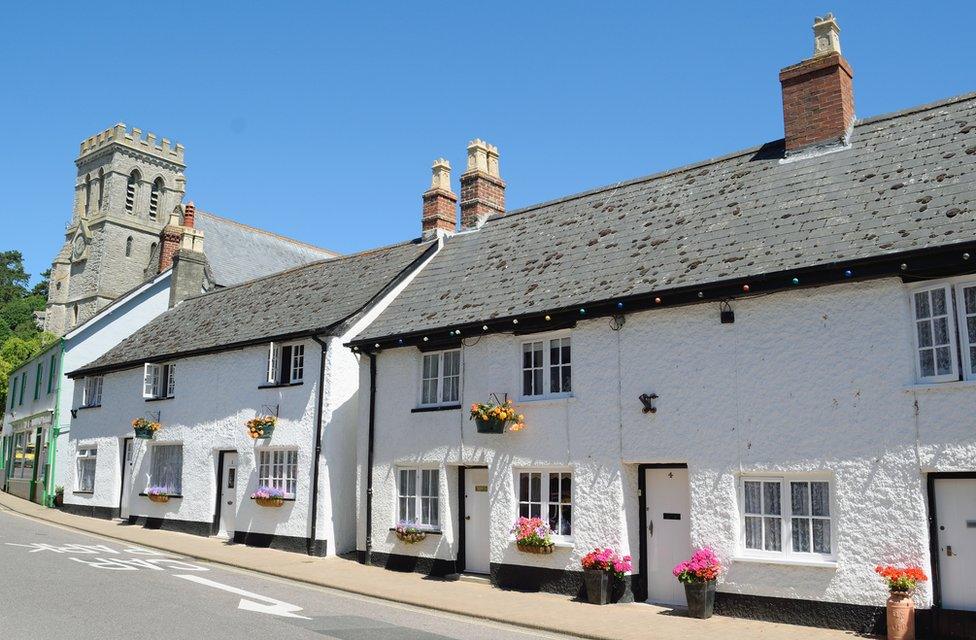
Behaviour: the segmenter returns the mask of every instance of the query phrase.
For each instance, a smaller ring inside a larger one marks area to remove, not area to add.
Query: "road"
[[[482,640],[504,638],[519,640],[567,638],[392,603],[240,571],[74,531],[0,510],[0,627],[3,637],[21,640],[85,639],[182,638],[229,640],[285,638],[324,640]]]

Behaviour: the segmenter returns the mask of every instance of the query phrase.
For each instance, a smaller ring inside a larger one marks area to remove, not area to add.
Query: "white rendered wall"
[[[493,335],[467,341],[462,357],[462,409],[412,414],[419,392],[421,353],[414,347],[382,351],[378,356],[372,541],[374,551],[455,559],[457,465],[489,465],[491,562],[579,570],[580,557],[595,546],[611,545],[639,559],[637,463],[687,463],[690,475],[692,544],[713,546],[730,568],[718,588],[730,592],[878,605],[886,594],[872,570],[877,563],[913,561],[930,572],[923,472],[976,470],[976,384],[957,383],[930,389],[915,386],[911,320],[906,289],[898,278],[779,293],[734,301],[735,324],[720,324],[718,304],[711,303],[629,314],[622,330],[614,332],[606,318],[581,321],[572,332],[574,398],[517,403],[528,424],[520,434],[480,435],[468,417],[467,405],[506,393],[517,399],[520,336]],[[817,474],[831,480],[837,567],[786,566],[740,562],[738,480],[748,473]],[[513,473],[520,468],[570,468],[574,473],[574,545],[545,556],[518,553],[507,533],[517,514]],[[395,471],[398,464],[440,467],[442,536],[429,536],[421,545],[401,545],[388,530],[396,521]],[[359,522],[363,523],[369,360],[363,359],[359,444]],[[642,414],[639,394],[658,393],[657,414]],[[920,604],[931,603],[929,583],[919,593]],[[365,533],[361,525],[357,545],[364,549]]]

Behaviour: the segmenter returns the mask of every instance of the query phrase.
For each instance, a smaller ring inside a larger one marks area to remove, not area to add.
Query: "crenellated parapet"
[[[149,131],[144,137],[141,129],[134,127],[128,130],[124,123],[118,123],[113,127],[82,141],[80,147],[79,159],[115,143],[125,146],[179,165],[184,165],[184,146],[178,143],[172,146],[170,139],[162,138],[157,145],[157,136]]]

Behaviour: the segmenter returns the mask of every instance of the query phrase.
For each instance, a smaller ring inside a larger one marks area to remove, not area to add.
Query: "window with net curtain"
[[[150,486],[166,487],[170,494],[182,494],[182,456],[183,450],[182,445],[175,444],[173,445],[153,445],[151,453]]]

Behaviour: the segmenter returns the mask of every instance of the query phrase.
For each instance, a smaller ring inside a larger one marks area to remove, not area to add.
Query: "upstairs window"
[[[928,283],[913,288],[910,293],[914,326],[913,330],[916,376],[919,383],[935,383],[961,380],[976,380],[976,281],[957,279],[949,282]]]
[[[272,342],[269,346],[269,351],[267,363],[267,383],[275,385],[294,384],[302,382],[304,373],[304,345],[299,343],[293,344],[283,344]]]
[[[84,385],[82,403],[82,407],[96,407],[101,405],[103,380],[103,376],[89,376],[84,379]]]
[[[138,183],[140,179],[140,173],[135,169],[129,176],[127,182],[125,204],[125,211],[130,214],[134,213],[135,203],[137,193]]]
[[[38,400],[40,396],[40,392],[43,375],[43,366],[42,362],[38,362],[36,368],[35,382],[33,399]]]
[[[54,382],[56,373],[57,365],[57,355],[53,354],[50,359],[48,376],[47,389],[48,394],[52,393],[54,386]]]
[[[21,375],[20,386],[18,400],[18,405],[23,405],[25,388],[27,385],[27,373],[25,370]]]
[[[159,202],[163,187],[163,183],[162,178],[157,178],[152,184],[150,193],[149,214],[150,219],[155,220],[157,217]]]
[[[526,398],[551,397],[567,397],[572,391],[571,337],[566,336],[525,342],[521,346],[522,396]]]
[[[147,399],[155,399],[172,398],[175,393],[175,364],[155,364],[147,363],[144,367],[144,378],[143,397]]]
[[[461,354],[460,350],[449,350],[447,351],[423,354],[422,363],[421,406],[452,405],[460,402],[460,382]]]
[[[10,409],[12,410],[15,405],[17,394],[17,386],[18,380],[16,376],[12,376],[10,384]]]

